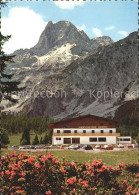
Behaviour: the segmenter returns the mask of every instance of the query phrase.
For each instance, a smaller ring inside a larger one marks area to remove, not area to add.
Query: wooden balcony
[[[53,133],[53,136],[94,136],[92,137],[101,136],[118,136],[116,137],[120,136],[120,133]]]

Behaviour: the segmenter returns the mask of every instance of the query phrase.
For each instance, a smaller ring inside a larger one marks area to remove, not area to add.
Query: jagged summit
[[[47,53],[53,48],[63,46],[61,45],[69,43],[72,44],[79,44],[80,46],[80,50],[79,48],[77,53],[77,51],[74,51],[75,53],[79,55],[83,55],[84,52],[88,52],[89,50],[88,45],[90,42],[90,41],[89,37],[78,30],[71,22],[67,21],[60,21],[56,23],[52,23],[52,21],[50,21],[46,26],[40,37],[40,38],[37,44],[32,49],[34,53],[40,56],[41,55],[43,55]]]
[[[34,55],[41,56],[45,55],[50,51],[56,48],[60,47],[65,44],[71,44],[71,45],[75,44],[75,46],[72,50],[72,54],[81,56],[85,55],[93,50],[98,48],[100,46],[104,46],[112,43],[113,41],[108,37],[102,37],[95,39],[90,39],[85,32],[81,30],[81,31],[69,21],[60,21],[56,23],[54,23],[51,21],[49,21],[46,26],[40,37],[38,42],[35,46],[30,49],[24,49],[26,50],[21,49],[14,52],[15,55],[22,55],[25,53],[33,53]]]

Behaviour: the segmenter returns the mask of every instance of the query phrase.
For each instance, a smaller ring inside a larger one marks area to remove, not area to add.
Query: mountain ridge
[[[16,78],[22,81],[22,85],[24,86],[34,94],[37,91],[48,91],[46,90],[58,91],[62,90],[67,92],[70,96],[57,98],[53,97],[42,97],[36,96],[24,97],[20,97],[19,104],[14,107],[7,108],[7,110],[12,110],[13,112],[26,113],[31,116],[43,116],[61,119],[70,116],[74,117],[79,115],[92,114],[113,118],[117,109],[126,101],[124,96],[117,98],[111,98],[109,97],[104,100],[104,95],[100,98],[91,97],[87,90],[96,90],[95,95],[98,90],[104,90],[109,92],[119,90],[125,93],[125,89],[129,92],[136,91],[138,86],[138,71],[139,73],[137,62],[137,32],[133,32],[127,37],[117,42],[113,42],[111,38],[106,36],[93,39],[89,39],[85,32],[80,31],[68,21],[61,21],[55,24],[49,22],[42,33],[38,42],[33,48],[29,49],[15,51],[16,56],[15,59],[15,64],[11,64],[9,71],[16,72]],[[85,90],[79,97],[79,90]]]

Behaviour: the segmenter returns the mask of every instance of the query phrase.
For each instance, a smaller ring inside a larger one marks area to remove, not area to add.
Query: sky
[[[93,1],[73,0],[65,1],[48,1],[42,0],[24,1],[8,1],[7,7],[2,8],[1,30],[4,35],[12,35],[12,38],[6,43],[4,47],[4,51],[8,54],[18,49],[23,48],[23,49],[32,47],[37,43],[42,32],[49,21],[51,21],[54,23],[63,20],[69,21],[75,25],[79,30],[84,30],[90,38],[94,38],[102,36],[109,36],[115,41],[122,39],[138,29],[138,4],[137,0],[126,0],[128,1],[116,0],[118,1],[113,0],[109,1],[109,0],[103,1],[99,0]]]

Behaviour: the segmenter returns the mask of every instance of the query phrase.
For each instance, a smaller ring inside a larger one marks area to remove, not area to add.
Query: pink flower
[[[42,167],[37,163],[36,163],[33,165],[37,168],[38,168]]]
[[[13,152],[12,155],[16,157],[17,156],[19,155],[15,152]]]
[[[85,184],[82,186],[87,187],[88,187],[88,184]]]
[[[137,194],[138,192],[138,190],[134,190],[133,192],[132,190],[132,194]]]
[[[43,155],[40,153],[39,152],[38,157],[41,157]]]
[[[4,172],[2,170],[1,174],[2,178],[4,176]]]
[[[5,173],[6,175],[10,175],[10,171],[8,170],[6,170]]]
[[[16,193],[21,194],[25,193],[25,191],[23,190],[17,190]]]
[[[127,180],[124,180],[123,183],[125,185],[127,185]]]
[[[130,193],[128,192],[126,192],[126,195],[130,195]]]
[[[74,194],[76,191],[74,187],[72,191]]]
[[[11,176],[17,175],[16,174],[16,172],[12,171],[11,172]]]
[[[47,159],[52,159],[53,158],[51,154],[49,153],[46,155]]]
[[[18,165],[22,165],[22,161],[18,161]]]
[[[52,194],[50,190],[45,192],[47,193],[45,194]]]
[[[71,185],[76,182],[76,177],[74,177],[69,179],[68,178],[67,183]]]
[[[139,172],[137,175],[136,173],[136,178],[139,178]]]
[[[22,171],[21,176],[25,176],[27,174],[23,172]]]

